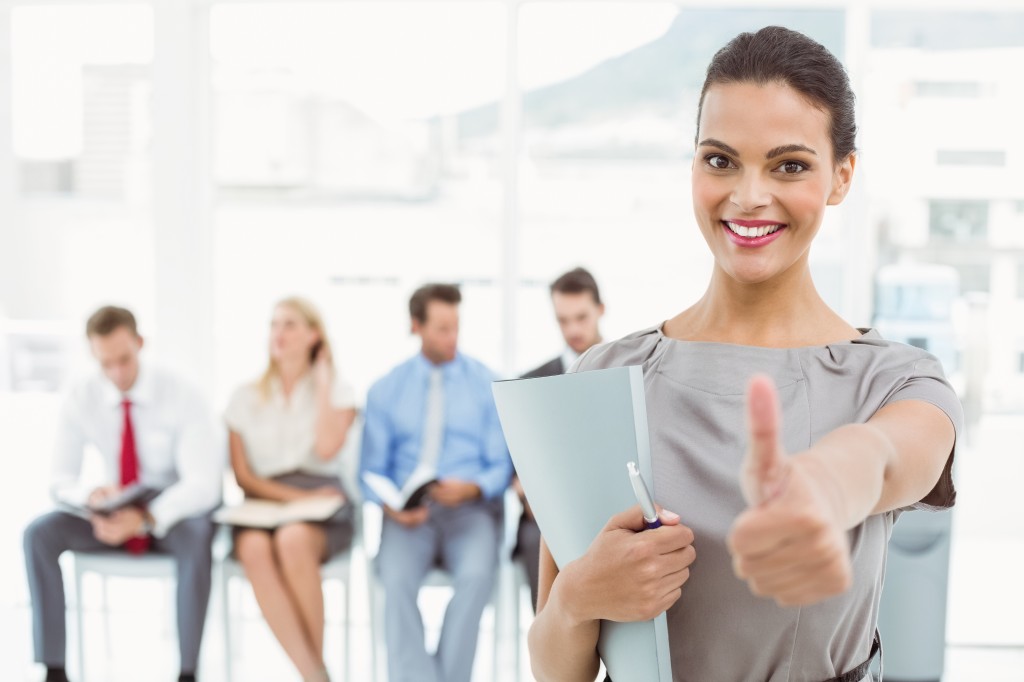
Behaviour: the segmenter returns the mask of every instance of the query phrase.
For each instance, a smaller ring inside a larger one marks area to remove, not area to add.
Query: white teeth
[[[764,236],[775,232],[784,225],[778,224],[769,226],[753,227],[747,227],[730,222],[725,222],[730,230],[740,236],[751,238]]]

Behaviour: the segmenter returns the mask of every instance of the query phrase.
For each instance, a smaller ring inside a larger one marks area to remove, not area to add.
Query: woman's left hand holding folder
[[[645,530],[645,521],[640,507],[636,506],[613,516],[594,540],[584,555],[567,565],[557,578],[564,590],[569,590],[563,603],[580,621],[612,620],[622,622],[649,620],[665,611],[680,598],[682,587],[689,577],[689,567],[695,559],[693,531],[680,523],[679,515],[663,510],[658,513],[663,525],[655,530]]]

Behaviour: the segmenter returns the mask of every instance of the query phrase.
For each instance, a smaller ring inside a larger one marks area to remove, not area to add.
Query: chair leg
[[[352,640],[351,631],[351,616],[352,610],[351,606],[352,598],[351,561],[344,582],[344,606],[343,621],[342,625],[343,629],[345,662],[344,663],[344,678],[345,682],[351,682],[352,678],[352,663],[353,653],[351,644]]]
[[[225,666],[225,682],[233,682],[233,641],[231,632],[230,595],[230,578],[227,573],[223,563],[220,567],[220,587],[221,613],[223,621],[223,626]]]
[[[371,584],[368,593],[370,600],[371,635],[372,639],[371,647],[373,660],[373,672],[375,682],[387,682],[386,655],[382,655],[381,649],[385,646],[384,638],[383,609],[383,588],[372,574],[369,578]]]
[[[109,661],[113,660],[111,627],[110,622],[109,605],[108,580],[106,575],[100,575],[101,589],[101,603],[106,654],[106,659]]]
[[[84,682],[86,678],[85,665],[85,661],[83,601],[83,576],[76,558],[74,562],[75,588],[75,606],[76,612],[78,675],[79,680]]]

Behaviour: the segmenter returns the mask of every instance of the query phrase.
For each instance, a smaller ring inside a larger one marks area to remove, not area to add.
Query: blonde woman
[[[275,305],[271,323],[268,368],[260,380],[242,386],[236,391],[225,414],[230,440],[230,459],[237,481],[247,497],[283,501],[323,495],[346,497],[335,462],[355,417],[355,394],[333,365],[330,346],[319,312],[308,302],[299,298],[288,298]],[[324,609],[320,573],[321,562],[350,545],[353,531],[350,504],[326,523],[291,523],[272,530],[241,528],[235,530],[235,553],[243,566],[263,614],[276,637],[304,680],[321,682],[328,679],[323,660]]]

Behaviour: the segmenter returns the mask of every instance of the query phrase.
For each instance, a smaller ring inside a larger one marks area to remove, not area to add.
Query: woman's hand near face
[[[314,384],[319,391],[329,392],[333,379],[334,371],[332,358],[329,349],[322,344],[312,363],[312,372]]]
[[[645,524],[640,507],[634,507],[611,518],[582,557],[568,564],[558,577],[566,598],[563,603],[577,621],[604,619],[622,622],[648,620],[665,611],[680,598],[682,585],[688,580],[690,566],[696,558],[691,530],[681,524],[678,515],[663,510],[659,513],[663,526],[653,530],[645,530]]]
[[[746,582],[755,595],[773,598],[781,606],[809,605],[844,592],[852,583],[852,567],[845,529],[827,481],[828,473],[812,458],[786,457],[779,442],[779,409],[775,390],[769,378],[757,377],[751,383],[748,398],[750,444],[742,476],[743,489],[749,508],[736,519],[728,539],[735,574]]]

